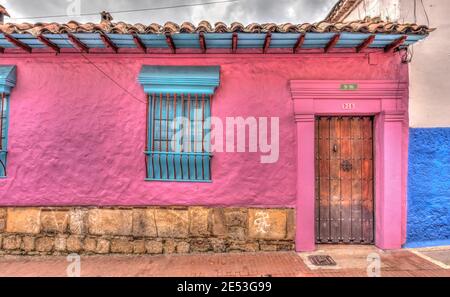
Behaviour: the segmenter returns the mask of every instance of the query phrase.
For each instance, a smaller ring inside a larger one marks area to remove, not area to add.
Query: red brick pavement
[[[299,255],[293,252],[275,252],[271,253],[245,253],[223,254],[173,255],[143,256],[81,256],[81,276],[194,276],[198,277],[209,276],[271,276],[275,277],[282,276],[318,276],[323,277],[346,276],[367,276],[365,267],[342,269],[311,269],[307,266]],[[67,276],[66,270],[69,263],[64,256],[33,257],[25,256],[0,256],[0,276]],[[406,250],[390,252],[381,252],[382,268],[381,275],[390,277],[405,276],[450,276],[450,270],[446,270]]]

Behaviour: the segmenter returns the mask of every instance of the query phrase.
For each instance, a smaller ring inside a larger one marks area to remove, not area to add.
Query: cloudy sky
[[[190,21],[196,24],[202,20],[207,20],[213,23],[217,21],[223,21],[227,23],[238,21],[246,24],[254,22],[262,23],[269,22],[282,23],[286,22],[299,23],[321,21],[337,0],[191,0],[64,0],[0,0],[0,4],[5,6],[12,18],[6,18],[5,22],[47,22],[52,21],[65,22],[71,19],[81,22],[99,22],[100,18],[98,12],[105,10],[111,12],[115,21],[123,21],[131,23],[139,23],[149,24],[154,22],[163,23],[170,20],[176,22]],[[201,4],[196,6],[186,6],[177,8],[155,9],[172,6],[188,5]],[[139,10],[130,12],[119,12],[125,10]],[[153,9],[155,10],[138,11],[142,9]],[[209,5],[212,2],[223,2]],[[46,17],[44,18],[29,18],[31,17]],[[79,13],[82,15],[72,16]]]

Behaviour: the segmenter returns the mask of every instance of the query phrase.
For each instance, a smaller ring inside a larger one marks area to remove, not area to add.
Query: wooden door
[[[315,143],[316,149],[316,215],[316,243],[339,243],[372,244],[374,240],[374,206],[373,183],[373,117],[316,117],[316,123]]]

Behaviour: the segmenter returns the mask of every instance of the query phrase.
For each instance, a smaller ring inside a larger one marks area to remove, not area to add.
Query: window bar
[[[190,94],[188,94],[188,100],[187,105],[188,103],[187,110],[187,116],[188,120],[187,131],[187,137],[189,137],[188,140],[187,147],[187,151],[190,152],[191,152],[191,140],[190,136],[191,124],[191,118],[190,101],[191,101]]]
[[[205,153],[204,141],[205,139],[204,127],[205,117],[205,109],[204,111],[205,105],[205,94],[202,94],[202,125],[201,129],[202,133],[201,140],[201,152],[204,153]],[[202,169],[202,178],[205,179],[205,174],[204,161],[205,157],[206,156],[202,155],[202,163],[201,161]]]
[[[173,121],[172,138],[173,138],[172,147],[171,151],[177,152],[176,133],[176,111],[177,95],[175,92],[173,95],[173,99],[172,110],[173,118],[172,123]],[[176,162],[175,164],[176,155],[174,155],[172,159],[172,162],[174,170],[174,177],[175,179],[179,178],[177,176]]]
[[[193,130],[193,147],[194,145],[193,151],[194,153],[197,152],[197,144],[196,140],[197,132],[197,123],[198,103],[198,94],[196,94],[195,97],[195,105],[193,119],[194,120],[193,125],[194,123]],[[194,171],[195,179],[198,179],[197,172],[197,156],[198,155],[194,154],[193,159],[194,167]]]
[[[168,140],[169,134],[169,104],[170,96],[168,92],[166,95],[165,118],[166,136],[166,141],[165,139],[166,145],[166,153],[168,153],[169,149],[169,138]],[[169,172],[169,154],[166,154],[165,158],[166,164],[166,178],[169,179],[170,179]]]
[[[153,152],[155,149],[155,127],[156,123],[155,119],[156,109],[156,95],[157,94],[153,93],[152,98],[152,124],[152,133],[151,148],[152,168],[152,178],[156,177],[155,176],[155,167],[154,156]]]
[[[182,92],[181,97],[181,121],[182,119],[181,125],[182,133],[180,133],[181,138],[180,141],[180,156],[179,158],[180,162],[181,174],[181,178],[184,179],[184,173],[182,161],[183,158],[182,153],[184,150],[184,135],[183,137],[185,127],[184,126],[184,106],[185,98],[184,100],[184,95]]]
[[[6,116],[5,112],[7,108],[6,96],[3,92],[1,95],[1,107],[0,105],[1,111],[1,116],[0,120],[1,124],[0,131],[0,148],[2,157],[6,158],[6,151],[2,151],[6,149],[6,145],[4,146],[6,139],[7,135],[3,133],[4,126],[5,122],[5,116]],[[5,176],[7,175],[6,168],[5,160],[3,158],[0,158],[0,165],[2,166],[3,170],[3,175]]]
[[[191,145],[190,130],[191,118],[190,103],[191,97],[190,99],[190,94],[188,94],[188,108],[187,106],[188,112],[187,110],[188,118],[187,133],[187,137],[189,137],[188,146],[188,150],[187,150],[190,154],[191,150]],[[190,174],[190,159],[188,155],[187,157],[187,161],[188,169],[187,167],[188,173],[188,179],[191,179]]]
[[[158,148],[159,148],[158,151],[161,151],[162,147],[161,148],[162,144],[162,97],[163,97],[162,93],[160,93],[159,100],[159,136],[158,143],[159,141]],[[159,179],[161,179],[162,175],[161,154],[158,154],[159,172]]]
[[[208,111],[207,116],[209,117],[208,122],[208,132],[209,132],[208,136],[208,140],[207,144],[208,148],[207,150],[210,154],[211,151],[210,146],[211,146],[210,141],[211,117],[211,109],[212,99],[212,95],[210,95],[207,104]],[[211,179],[211,162],[209,154],[207,157],[208,159],[208,178]]]
[[[3,149],[3,137],[4,137],[3,133],[4,115],[5,99],[5,95],[3,92],[1,95],[1,102],[0,106],[1,110],[0,125],[0,151],[4,150]]]
[[[149,138],[149,109],[150,101],[149,103],[150,97],[147,93],[146,112],[146,128],[145,147],[145,151],[147,152],[145,156],[146,176],[148,179],[149,177],[149,170],[148,159],[149,143],[148,143],[151,136]],[[1,149],[1,143],[0,145],[0,151]],[[0,131],[0,135],[1,137],[1,133]]]

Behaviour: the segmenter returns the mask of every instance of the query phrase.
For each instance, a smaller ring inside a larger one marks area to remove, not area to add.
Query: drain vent
[[[309,261],[314,265],[317,266],[335,266],[336,264],[336,263],[331,256],[327,255],[311,255],[313,256],[308,256]]]

